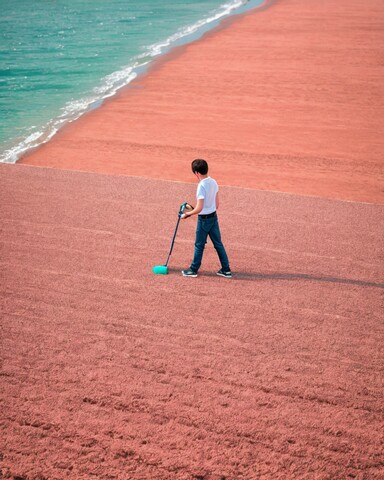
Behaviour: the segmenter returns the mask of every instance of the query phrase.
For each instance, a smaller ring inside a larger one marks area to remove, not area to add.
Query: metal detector
[[[178,218],[175,230],[173,236],[170,249],[166,263],[163,265],[154,266],[153,269],[153,273],[158,274],[162,274],[164,275],[168,273],[168,263],[172,252],[180,221],[184,212],[184,211],[187,207],[191,208],[191,206],[186,202],[180,206],[179,214],[178,212]]]

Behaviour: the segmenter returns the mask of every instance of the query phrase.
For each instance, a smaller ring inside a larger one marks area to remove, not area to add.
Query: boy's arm
[[[219,194],[217,191],[216,198],[216,210],[218,210],[219,206]]]
[[[182,215],[185,215],[181,218],[187,218],[193,215],[198,214],[203,210],[204,204],[204,199],[198,199],[196,207],[191,211],[186,212]]]

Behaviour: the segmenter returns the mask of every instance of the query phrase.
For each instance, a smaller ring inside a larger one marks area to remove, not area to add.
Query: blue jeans
[[[227,272],[230,270],[229,263],[226,251],[222,242],[217,215],[210,218],[204,218],[198,217],[196,232],[196,237],[194,253],[194,257],[190,269],[197,272],[201,265],[204,250],[208,234],[218,254],[223,271]]]

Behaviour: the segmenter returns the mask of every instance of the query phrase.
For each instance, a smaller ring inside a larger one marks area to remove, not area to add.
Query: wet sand
[[[384,68],[381,60],[384,44],[384,3],[380,0],[337,2],[327,0],[320,2],[305,2],[301,0],[288,0],[273,3],[268,7],[232,20],[199,41],[177,49],[160,61],[153,69],[100,108],[86,115],[63,130],[50,142],[20,162],[34,165],[193,182],[190,172],[190,161],[197,156],[209,161],[216,178],[222,184],[384,204],[383,152],[384,148],[383,109],[383,88]]]

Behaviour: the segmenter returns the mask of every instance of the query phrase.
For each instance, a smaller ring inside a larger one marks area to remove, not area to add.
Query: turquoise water
[[[77,118],[84,112],[101,104],[102,100],[130,82],[157,56],[163,54],[175,45],[196,39],[207,30],[216,26],[222,18],[261,5],[262,0],[130,0],[0,0],[1,11],[0,24],[1,37],[0,52],[0,162],[15,162],[25,151],[49,140],[62,125]]]

